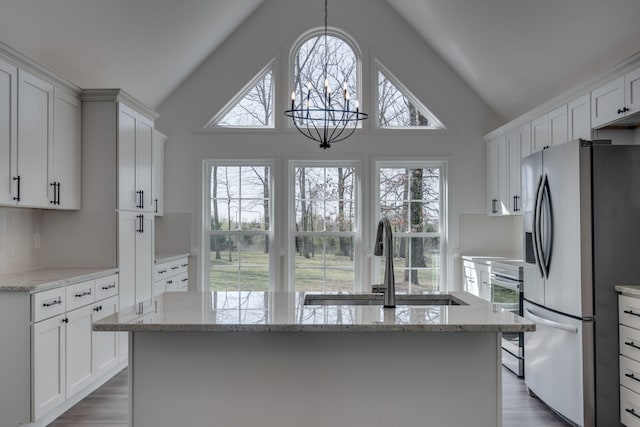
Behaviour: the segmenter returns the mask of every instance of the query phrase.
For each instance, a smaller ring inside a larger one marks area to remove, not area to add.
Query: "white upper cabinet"
[[[488,200],[488,213],[491,215],[501,215],[508,214],[508,187],[507,183],[508,175],[508,164],[507,141],[506,136],[503,135],[487,143],[487,174]]]
[[[50,204],[57,208],[66,209],[79,209],[81,202],[80,172],[81,168],[81,102],[77,97],[55,87],[54,92],[54,132],[52,144],[49,154],[49,172]]]
[[[598,128],[611,122],[622,119],[627,116],[634,114],[640,111],[640,67],[614,80],[607,83],[592,91],[591,96],[591,102],[592,128]]]
[[[549,145],[553,146],[562,144],[568,141],[568,129],[567,108],[567,104],[555,109],[548,114],[549,130]]]
[[[582,139],[591,140],[591,98],[590,93],[587,93],[567,104],[568,120],[568,140]]]
[[[75,95],[57,86],[48,78],[37,75],[0,58],[0,205],[53,209],[80,209],[80,185],[81,103]]]
[[[164,202],[163,198],[164,190],[164,147],[167,140],[167,137],[158,131],[154,129],[153,138],[153,184],[152,182],[153,196],[154,212],[156,216],[162,216],[164,211]]]
[[[13,183],[13,177],[18,175],[15,170],[17,166],[17,77],[18,71],[16,67],[0,59],[0,204],[15,204],[13,197],[17,197],[12,193]]]
[[[541,150],[545,147],[549,145],[549,118],[547,113],[531,122],[531,140],[533,152],[536,152]]]
[[[127,106],[119,102],[118,131],[118,183],[119,209],[133,211],[153,211],[152,194],[152,146],[153,122]]]
[[[521,214],[522,205],[521,178],[521,159],[531,154],[531,125],[528,123],[512,131],[507,134],[508,162],[508,196],[507,200],[509,213],[519,215]]]
[[[48,176],[48,148],[53,137],[53,85],[25,71],[18,70],[18,155],[16,183],[17,201],[19,205],[27,207],[50,207]]]

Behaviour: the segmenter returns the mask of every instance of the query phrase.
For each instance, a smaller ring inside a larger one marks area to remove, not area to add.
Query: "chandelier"
[[[341,107],[337,102],[332,103],[331,90],[328,79],[328,68],[329,64],[327,19],[328,13],[327,0],[325,1],[324,36],[324,50],[325,58],[323,71],[324,85],[319,100],[312,99],[312,91],[313,87],[311,82],[307,83],[308,94],[300,93],[300,105],[296,109],[296,94],[294,90],[291,94],[291,109],[284,112],[285,116],[291,118],[298,131],[307,138],[319,142],[319,146],[324,149],[330,148],[332,143],[338,142],[346,139],[352,135],[357,127],[359,122],[368,118],[368,114],[359,111],[359,103],[356,99],[352,106],[346,80],[342,89],[343,102]]]

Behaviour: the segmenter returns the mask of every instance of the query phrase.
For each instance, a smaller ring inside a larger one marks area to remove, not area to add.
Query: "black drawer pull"
[[[624,342],[625,345],[635,348],[640,350],[640,346],[635,345],[633,341],[629,341],[631,342]]]
[[[81,293],[76,293],[75,296],[77,298],[81,298],[85,296],[91,295],[92,293],[92,291],[90,289]]]
[[[172,284],[173,282],[173,280],[169,280],[165,283],[168,284]]]
[[[181,264],[181,267],[188,267],[188,263],[183,263],[185,264]]]
[[[166,269],[158,271],[158,274],[163,274],[167,272],[167,270]]]
[[[172,266],[171,269],[174,270],[178,269],[180,267],[178,266]]]
[[[635,316],[640,317],[640,314],[638,313],[636,313],[631,310],[624,310],[624,313],[627,314]]]
[[[636,414],[635,410],[633,409],[631,409],[625,408],[625,411],[629,413],[635,417],[640,419],[640,415]]]
[[[185,278],[181,279],[181,282],[185,282],[188,281],[188,278]]]
[[[107,290],[112,289],[116,287],[115,283],[113,283],[107,286],[102,286],[102,290]]]
[[[49,307],[54,306],[60,304],[62,304],[62,301],[60,297],[59,299],[49,302],[42,303],[42,306],[45,307]]]
[[[640,378],[635,377],[633,373],[625,373],[624,375],[629,378],[634,380],[640,382]]]

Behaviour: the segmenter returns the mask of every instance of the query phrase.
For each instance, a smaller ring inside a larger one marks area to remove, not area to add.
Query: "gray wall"
[[[367,166],[376,158],[443,158],[449,160],[449,255],[459,251],[459,215],[463,213],[485,213],[486,161],[483,135],[500,124],[496,115],[424,41],[382,0],[329,1],[329,25],[347,32],[358,44],[363,55],[363,83],[362,110],[371,114],[375,80],[373,59],[377,58],[420,100],[443,122],[447,129],[442,131],[406,130],[388,131],[372,128],[372,119],[349,140],[326,151],[307,141],[294,130],[287,129],[282,114],[289,101],[288,73],[290,48],[301,34],[323,24],[323,5],[320,1],[268,0],[176,89],[158,108],[161,115],[156,126],[169,137],[165,150],[165,211],[171,214],[190,214],[191,250],[197,253],[200,244],[202,191],[201,180],[203,159],[249,157],[253,158],[276,157],[283,166],[288,159],[357,159]],[[276,100],[275,108],[276,130],[242,131],[193,132],[207,119],[211,118],[274,56],[276,60],[275,68]]]
[[[15,208],[7,207],[0,207],[0,274],[17,272],[39,268],[43,266],[42,246],[44,242],[40,241],[40,247],[36,249],[34,237],[37,233],[42,238],[42,230],[43,218],[42,211],[38,209]]]

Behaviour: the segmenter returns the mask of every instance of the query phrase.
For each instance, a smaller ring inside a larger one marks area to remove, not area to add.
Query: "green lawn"
[[[211,253],[210,268],[210,289],[217,291],[268,291],[268,275],[269,265],[268,254],[260,251],[246,251],[239,253],[233,251],[229,262],[229,252],[221,252],[221,259],[215,260],[215,253]],[[354,274],[352,261],[347,257],[329,254],[323,259],[322,254],[318,254],[308,259],[296,254],[296,265],[295,276],[296,290],[305,291],[324,291],[329,292],[354,290]],[[412,284],[410,291],[415,292],[430,291],[438,288],[437,273],[437,269],[426,268],[417,270],[419,284]],[[405,278],[405,260],[400,258],[394,258],[394,267],[397,291],[409,291],[408,282]],[[439,266],[439,261],[433,263]]]

